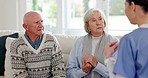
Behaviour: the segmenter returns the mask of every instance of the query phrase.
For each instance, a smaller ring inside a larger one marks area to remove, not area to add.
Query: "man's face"
[[[33,35],[40,36],[43,32],[44,28],[43,25],[43,21],[40,15],[38,14],[34,14],[30,17],[29,18],[27,21],[27,25],[26,23],[27,27],[26,32],[29,33],[31,33]]]

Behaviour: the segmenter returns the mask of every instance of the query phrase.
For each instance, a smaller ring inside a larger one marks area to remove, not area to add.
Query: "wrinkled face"
[[[91,31],[92,36],[97,37],[103,34],[103,33],[105,26],[105,22],[103,18],[99,12],[93,12],[93,14],[89,17],[88,26],[89,31]]]
[[[31,33],[31,35],[33,35],[40,36],[43,32],[44,27],[43,26],[43,21],[40,15],[38,14],[32,14],[31,16],[26,19],[26,23],[24,24],[26,24],[26,28],[25,28],[27,33]]]

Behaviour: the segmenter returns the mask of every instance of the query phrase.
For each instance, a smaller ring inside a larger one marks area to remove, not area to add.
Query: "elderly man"
[[[52,35],[43,33],[44,28],[43,23],[43,21],[40,15],[36,12],[30,11],[31,12],[27,12],[24,16],[23,22],[23,28],[25,29],[25,33],[21,37],[14,41],[12,43],[10,48],[12,65],[13,73],[13,77],[16,78],[65,78],[65,71],[63,59],[60,46],[59,45],[56,39]]]

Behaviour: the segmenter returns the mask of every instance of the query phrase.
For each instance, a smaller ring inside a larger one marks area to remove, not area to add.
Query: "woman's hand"
[[[90,63],[86,63],[84,58],[82,61],[82,70],[86,73],[90,72],[92,68],[92,65]]]
[[[84,56],[84,62],[85,64],[88,63],[92,65],[93,67],[97,67],[96,66],[98,62],[97,61],[92,54],[88,54]]]
[[[112,57],[112,56],[115,52],[116,51],[118,46],[118,42],[117,41],[113,41],[115,42],[112,42],[108,44],[104,47],[104,51],[106,58],[108,58]]]

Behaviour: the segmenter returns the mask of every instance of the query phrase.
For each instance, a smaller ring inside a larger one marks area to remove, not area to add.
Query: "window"
[[[130,23],[128,19],[125,15],[124,8],[125,10],[125,3],[124,5],[125,1],[126,0],[110,0],[109,3],[109,11],[108,26],[108,33],[110,33],[112,35],[124,35],[130,32],[134,29],[138,27],[131,24]]]
[[[69,12],[67,12],[69,16],[67,16],[67,25],[65,33],[71,35],[81,35],[86,34],[84,28],[83,18],[84,14],[86,11],[87,10],[93,7],[97,7],[95,6],[96,0],[67,0],[68,2],[68,4],[67,5],[71,7],[69,8],[68,9]],[[69,4],[70,2],[70,6]]]
[[[32,0],[32,10],[41,12],[43,16],[42,16],[44,21],[44,25],[46,30],[51,31],[55,28],[56,28],[57,24],[56,26],[57,18],[56,20],[57,14],[57,4],[56,0]]]
[[[43,19],[45,24],[45,29],[53,33],[54,34],[59,34],[76,35],[82,35],[86,34],[84,29],[83,16],[86,10],[87,10],[93,7],[102,9],[107,17],[108,17],[108,22],[107,31],[112,35],[123,35],[131,31],[136,28],[138,27],[136,26],[131,25],[129,21],[125,15],[124,12],[124,0],[32,0],[32,10],[39,11],[44,15]]]

